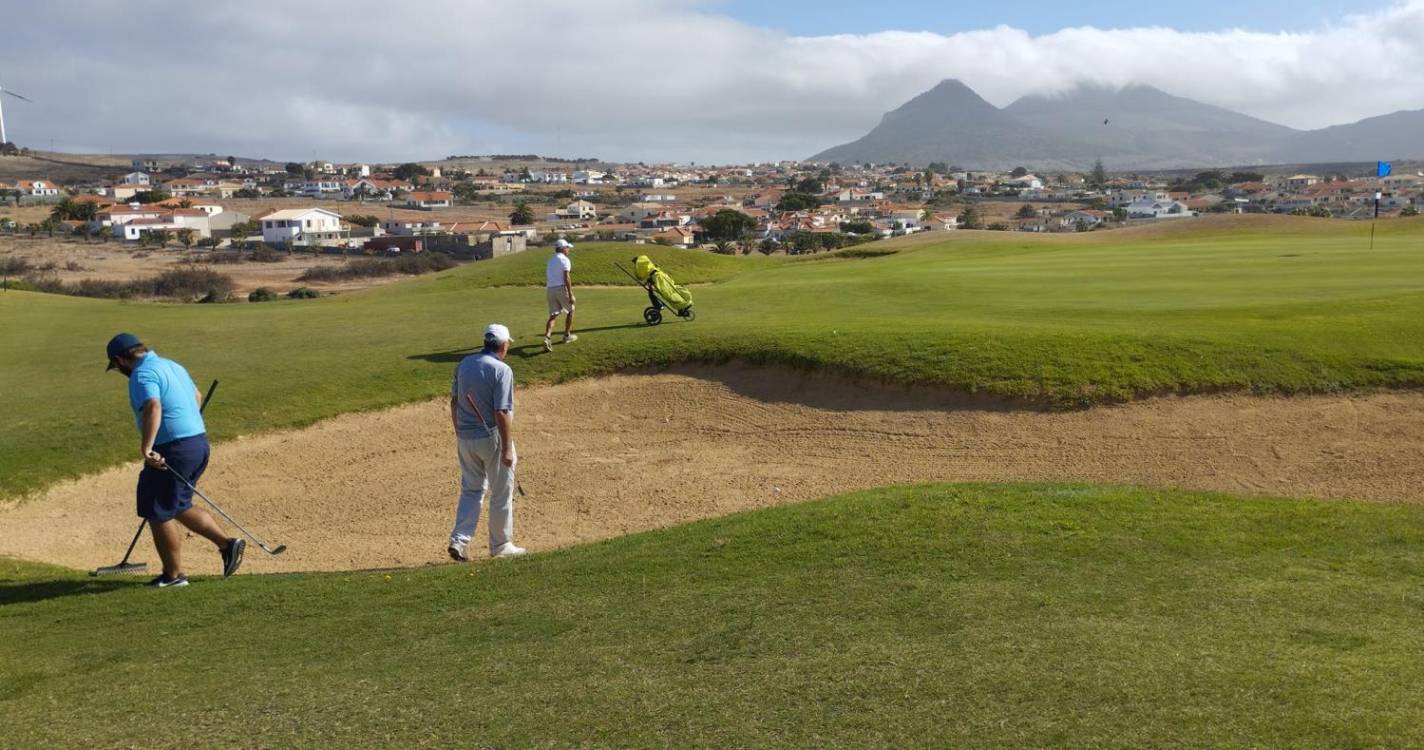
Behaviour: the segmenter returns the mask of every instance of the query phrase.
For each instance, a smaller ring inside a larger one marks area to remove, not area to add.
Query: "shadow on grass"
[[[467,356],[480,352],[479,348],[470,347],[412,355],[406,359],[440,363],[456,364]],[[536,337],[536,343],[529,344],[510,348],[509,356],[520,359],[528,359],[548,354],[543,349],[541,337]],[[586,328],[577,328],[574,333],[582,335],[606,331],[649,327],[644,323],[630,323],[628,324],[614,325]],[[557,332],[554,338],[557,343],[559,333]]]
[[[71,596],[100,594],[143,585],[141,580],[113,579],[100,579],[89,580],[59,580],[16,582],[0,581],[0,607],[17,604],[30,603]]]

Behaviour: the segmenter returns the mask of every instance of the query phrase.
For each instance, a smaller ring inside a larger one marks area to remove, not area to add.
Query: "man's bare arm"
[[[514,462],[514,455],[512,435],[512,426],[513,420],[512,415],[509,411],[501,410],[495,412],[495,420],[499,431],[501,446],[501,459],[505,466],[512,466]]]
[[[566,270],[563,273],[563,278],[566,290],[567,290],[571,303],[575,302],[570,272]]]
[[[155,398],[145,401],[141,408],[142,425],[141,432],[141,454],[146,462],[156,467],[160,464],[154,457],[154,445],[161,422],[162,408],[160,400]]]

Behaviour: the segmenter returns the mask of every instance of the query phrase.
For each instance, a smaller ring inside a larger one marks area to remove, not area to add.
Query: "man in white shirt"
[[[563,343],[570,343],[577,340],[577,336],[572,333],[575,299],[573,293],[570,273],[572,265],[567,253],[573,249],[573,244],[564,239],[558,239],[554,246],[555,252],[548,262],[546,269],[546,294],[549,316],[547,321],[543,344],[546,351],[552,352],[552,344],[551,337],[556,320],[561,312],[565,317]]]

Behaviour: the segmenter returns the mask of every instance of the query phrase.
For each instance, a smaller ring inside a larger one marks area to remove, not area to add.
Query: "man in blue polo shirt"
[[[179,363],[159,357],[132,334],[120,333],[107,344],[108,370],[117,369],[129,379],[129,398],[141,439],[140,454],[144,462],[137,486],[137,514],[149,522],[155,545],[163,565],[163,573],[148,584],[158,588],[185,586],[189,583],[181,564],[181,534],[178,523],[213,542],[222,555],[224,576],[231,576],[241,564],[245,541],[227,536],[207,512],[192,506],[192,490],[177,477],[195,485],[207,467],[210,451],[200,407],[201,395],[188,373]]]
[[[515,484],[516,450],[512,439],[514,374],[506,361],[511,339],[508,327],[497,323],[486,327],[483,351],[464,358],[457,366],[452,383],[450,415],[457,439],[457,451],[461,469],[461,487],[454,526],[446,550],[452,560],[468,561],[468,546],[476,529],[486,488],[489,495],[489,549],[492,557],[508,557],[525,554],[525,549],[513,544],[513,495]]]

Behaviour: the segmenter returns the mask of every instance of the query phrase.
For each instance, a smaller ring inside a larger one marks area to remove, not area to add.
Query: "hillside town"
[[[460,250],[475,258],[508,254],[551,236],[707,248],[725,252],[803,253],[907,234],[975,229],[1042,233],[1096,231],[1142,223],[1183,220],[1210,214],[1274,213],[1350,219],[1416,215],[1424,206],[1424,177],[1416,173],[1374,177],[1338,173],[1302,174],[1215,170],[1179,175],[1112,175],[1100,165],[1089,173],[983,172],[936,164],[925,166],[785,162],[725,167],[625,164],[487,156],[395,165],[247,162],[236,158],[178,161],[134,158],[129,171],[106,180],[51,180],[42,175],[0,184],[1,206],[50,208],[45,217],[22,221],[0,208],[0,232],[64,234],[109,241],[205,248],[260,243],[279,248],[334,248],[384,253]]]

